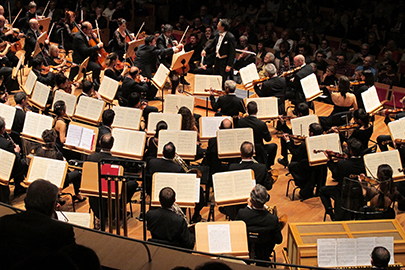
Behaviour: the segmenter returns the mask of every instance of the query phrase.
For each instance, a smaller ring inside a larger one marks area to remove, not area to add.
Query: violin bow
[[[21,8],[19,12],[12,23],[11,25],[12,27],[19,16],[23,9]]]
[[[189,28],[189,27],[188,25],[184,33],[183,34],[181,39],[179,43],[177,44],[181,44]]]
[[[43,13],[42,14],[42,15],[43,17],[49,5],[50,1],[50,0],[47,2],[46,8],[45,6]]]
[[[137,33],[135,37],[135,40],[137,40],[137,38],[143,27],[145,23],[146,22],[143,22]]]
[[[95,24],[96,24],[97,31],[99,42],[101,42],[101,39],[99,29],[97,20],[95,20]]]
[[[9,17],[9,21],[10,23],[12,18],[11,15],[11,10],[10,5],[10,1],[8,1],[8,7]]]

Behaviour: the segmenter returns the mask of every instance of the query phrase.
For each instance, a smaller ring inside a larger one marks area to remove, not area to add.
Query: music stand
[[[87,67],[89,61],[89,57],[88,57],[80,64],[79,68],[79,72],[78,73],[73,80],[75,82],[76,82],[82,79],[83,77],[83,69],[84,71]]]
[[[134,40],[128,43],[128,45],[126,53],[126,58],[131,58],[135,56],[135,49],[141,45],[145,44],[144,38],[139,40]]]
[[[31,57],[33,58],[37,55],[42,51],[42,49],[40,45],[41,44],[43,45],[47,37],[46,33],[48,32],[43,32],[37,39],[37,41],[35,46],[35,50],[32,52]]]
[[[42,26],[42,32],[48,32],[51,19],[50,16],[49,18],[39,19],[38,18],[38,22],[40,27]]]
[[[173,55],[172,62],[170,69],[172,71],[179,69],[183,70],[180,76],[180,80],[183,79],[184,81],[184,77],[186,66],[189,63],[190,59],[194,52],[194,50],[187,52],[181,51],[183,52],[176,53]],[[190,93],[185,91],[184,89],[185,87],[183,83],[183,90],[181,93],[185,92],[190,95],[193,95]]]

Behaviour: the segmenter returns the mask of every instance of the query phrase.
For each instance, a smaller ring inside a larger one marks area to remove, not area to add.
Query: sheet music
[[[231,171],[229,172],[215,173],[213,176],[213,184],[215,192],[215,201],[217,202],[233,200],[246,199],[248,198],[253,187],[254,182],[252,172],[249,168],[248,170]]]
[[[356,239],[350,238],[338,238],[337,241],[337,260],[339,265],[337,266],[352,266],[356,265]]]
[[[335,133],[330,133],[332,134],[326,134],[315,136],[308,137],[306,138],[308,157],[311,162],[325,160],[327,159],[324,153],[322,152],[314,154],[313,150],[330,150],[336,152],[341,153],[340,145],[339,134]]]
[[[65,170],[67,165],[66,161],[63,161],[35,156],[31,162],[30,167],[30,172],[26,179],[30,183],[38,179],[44,179],[50,181],[58,187],[62,187],[62,183],[65,177]]]
[[[150,134],[155,134],[156,124],[161,120],[165,121],[168,126],[168,130],[180,130],[181,128],[182,116],[179,114],[161,113],[155,112],[153,112],[149,114],[148,125],[148,129],[147,133]]]
[[[390,150],[392,151],[376,152],[378,153],[367,154],[363,157],[365,165],[366,165],[368,169],[367,171],[366,169],[367,175],[371,176],[369,171],[371,171],[373,177],[377,177],[378,166],[382,164],[389,164],[391,167],[393,171],[393,177],[400,177],[404,174],[401,174],[403,173],[398,171],[398,167],[402,169],[402,166],[399,151],[397,150]]]
[[[68,127],[65,144],[68,145],[78,147],[80,143],[82,135],[83,128],[80,126],[72,124],[71,123]]]
[[[218,154],[231,154],[240,153],[240,148],[241,144],[245,141],[250,141],[248,142],[254,143],[253,134],[253,130],[249,128],[240,128],[236,129],[217,130],[217,134]]]
[[[82,131],[81,139],[78,147],[83,148],[88,150],[92,150],[93,143],[95,139],[95,134],[94,130],[88,128],[84,128],[83,126]]]
[[[221,253],[230,252],[232,251],[231,247],[231,243],[230,230],[229,224],[215,224],[211,225],[207,225],[208,234],[209,252],[212,253]]]
[[[317,239],[317,266],[320,267],[335,267],[338,265],[337,262],[337,243],[336,239]]]
[[[69,116],[73,116],[75,111],[77,101],[77,97],[73,94],[71,94],[67,93],[62,90],[57,90],[56,92],[55,90],[54,98],[52,106],[52,110],[53,109],[55,102],[59,100],[63,100],[65,102],[66,106],[66,114]]]
[[[135,155],[141,157],[143,156],[146,133],[142,131],[137,131],[118,128],[114,128],[112,131],[112,134],[115,140],[113,147],[111,150],[113,152],[118,152],[130,154]]]
[[[304,116],[291,119],[291,126],[293,135],[309,136],[309,125],[313,123],[319,123],[318,117],[316,114],[312,114],[310,115]],[[301,131],[302,129],[302,133]]]
[[[52,127],[52,123],[53,119],[51,117],[31,112],[27,112],[26,115],[26,119],[25,119],[22,133],[26,135],[38,138],[42,138],[42,132],[46,129],[51,129]]]
[[[162,188],[167,187],[171,187],[176,193],[176,201],[179,203],[194,203],[199,201],[200,181],[196,181],[196,174],[174,173],[155,173],[153,176],[154,184],[154,188],[153,201],[159,202],[159,193]],[[198,187],[198,194],[190,191],[197,190]]]
[[[316,95],[321,92],[317,80],[316,75],[313,73],[309,75],[300,80],[301,85],[306,99],[308,99]]]
[[[184,155],[185,156],[195,156],[197,147],[197,131],[189,131],[183,130],[179,131],[167,130],[160,130],[159,133],[158,149],[158,153],[163,153],[163,149],[165,144],[171,142],[175,145],[176,149],[176,153],[180,156]]]
[[[114,98],[116,94],[117,90],[119,86],[119,82],[105,75],[101,83],[98,91],[100,95],[107,99],[108,100],[112,101]]]
[[[200,200],[200,190],[201,178],[196,178],[195,189],[195,202],[199,202]]]
[[[139,130],[142,115],[143,111],[141,109],[124,107],[116,106],[114,106],[113,109],[115,113],[114,122],[113,120],[112,127],[117,128],[126,128],[135,130]]]
[[[390,255],[390,259],[389,264],[393,264],[395,263],[394,256],[394,238],[392,237],[376,237],[375,240],[375,246],[382,246],[386,248],[389,252],[391,256]]]
[[[160,88],[162,88],[167,79],[168,75],[169,75],[170,71],[165,65],[161,64],[160,64],[158,69],[153,78],[152,79],[157,85]]]
[[[0,179],[7,181],[10,180],[11,173],[13,168],[15,159],[16,157],[14,153],[11,153],[6,151],[2,149],[0,149],[0,160],[1,164],[0,169]]]
[[[388,128],[390,132],[392,139],[392,140],[401,139],[401,140],[405,139],[405,118],[401,118],[401,119],[394,121],[388,123]]]
[[[46,85],[38,81],[35,85],[32,96],[31,100],[38,104],[41,107],[45,108],[49,96],[50,90],[50,88]]]
[[[61,211],[56,211],[58,220],[61,221],[80,226],[88,228],[90,228],[91,220],[91,214],[89,213],[69,212],[67,212],[63,211],[63,215]],[[65,217],[65,215],[68,219],[67,221]]]
[[[254,101],[257,103],[258,109],[257,117],[260,119],[263,118],[278,117],[279,114],[278,109],[278,98],[274,97],[264,97],[262,98],[250,98],[246,100],[246,104],[249,104],[249,102]]]
[[[25,56],[23,55],[22,54],[19,58],[19,60],[16,66],[13,70],[12,74],[12,78],[15,79],[19,70],[20,70],[22,64],[24,59],[25,59]]]
[[[196,74],[195,76],[194,89],[194,94],[210,95],[209,94],[209,92],[205,92],[204,90],[206,89],[210,89],[211,87],[216,90],[221,90],[222,88],[222,77],[219,75],[202,75]]]
[[[76,109],[75,115],[78,116],[95,121],[99,121],[101,115],[104,108],[104,101],[96,99],[90,97],[82,96],[79,100],[79,102]]]
[[[192,96],[177,95],[173,94],[169,94],[165,96],[165,98],[163,112],[166,113],[171,113],[176,114],[181,107],[184,106],[188,108],[192,113],[194,109],[194,97]]]
[[[380,106],[381,106],[381,103],[378,97],[378,95],[375,86],[373,86],[366,90],[365,92],[361,93],[361,95],[364,105],[366,112],[369,113],[371,112]]]
[[[14,120],[16,109],[16,108],[11,106],[0,103],[0,116],[4,118],[6,126],[6,130],[11,130]]]
[[[24,88],[25,90],[27,95],[31,95],[32,91],[37,80],[37,76],[35,74],[31,69],[26,80]]]
[[[375,237],[362,237],[360,238],[356,238],[356,250],[357,256],[356,265],[371,265],[370,255],[375,245]]]
[[[260,79],[259,74],[258,74],[256,65],[253,63],[247,66],[240,69],[239,71],[243,84],[245,85],[248,83],[252,82],[252,81]]]
[[[200,126],[201,138],[210,138],[215,137],[221,123],[224,119],[228,119],[232,122],[232,117],[226,116],[216,116],[214,117],[201,117],[200,120]]]

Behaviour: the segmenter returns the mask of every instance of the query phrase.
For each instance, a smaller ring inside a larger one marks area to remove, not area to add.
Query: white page
[[[10,180],[11,173],[13,168],[15,159],[16,157],[14,153],[11,153],[6,151],[2,149],[0,149],[0,164],[1,162],[0,171],[0,178],[7,181],[8,180]]]
[[[252,171],[250,169],[246,170],[242,170],[226,172],[219,173],[215,173],[213,176],[214,196],[216,201],[219,202],[231,200],[247,199],[249,196],[254,184]]]
[[[114,122],[113,120],[112,127],[123,128],[127,128],[135,130],[139,130],[140,124],[141,119],[143,111],[141,109],[133,108],[122,107],[118,106],[114,106],[113,109],[115,113]]]
[[[147,133],[150,134],[155,134],[156,124],[161,120],[165,121],[168,126],[168,130],[180,130],[181,128],[182,118],[181,114],[161,113],[155,112],[153,112],[149,114],[148,125],[148,129]]]
[[[240,69],[239,72],[241,76],[242,81],[244,85],[253,81],[256,80],[260,79],[259,74],[258,74],[256,65],[253,63],[248,65],[247,66]]]
[[[375,237],[359,237],[361,238],[356,238],[356,243],[357,261],[356,265],[371,265],[370,255],[372,252],[373,248],[375,245]]]
[[[197,75],[199,74],[195,75],[194,90],[194,94],[198,94],[209,95],[209,92],[206,92],[203,90],[212,88],[216,90],[221,90],[222,88],[222,77],[219,75]]]
[[[25,85],[26,94],[29,95],[31,95],[32,91],[37,80],[37,76],[35,74],[31,69],[26,80]]]
[[[218,153],[225,154],[233,154],[240,153],[240,148],[241,144],[245,141],[250,141],[248,142],[254,143],[253,134],[253,130],[249,128],[238,128],[236,129],[226,129],[217,131],[217,135]]]
[[[174,113],[174,114],[178,113],[178,110],[183,106],[187,107],[192,113],[194,109],[194,97],[192,96],[187,96],[171,94],[169,94],[165,96],[163,112],[166,113]]]
[[[76,109],[77,98],[75,95],[67,93],[62,90],[58,90],[56,91],[55,91],[53,103],[52,105],[52,109],[53,109],[55,102],[59,100],[63,100],[65,102],[66,106],[66,113],[68,116],[72,116],[74,115],[75,107]]]
[[[78,147],[80,143],[82,135],[83,129],[83,127],[72,124],[71,123],[68,127],[68,129],[65,144],[68,145]]]
[[[37,135],[37,129],[40,115],[36,113],[28,111],[26,114],[26,118],[25,119],[22,133],[31,136],[36,137]]]
[[[368,113],[379,107],[381,105],[375,86],[373,86],[369,88],[369,89],[362,93],[361,94],[366,112]]]
[[[316,75],[313,73],[300,80],[301,85],[303,89],[304,94],[307,99],[312,97],[318,93],[321,92],[317,80]]]
[[[278,98],[274,97],[265,97],[261,98],[250,98],[246,100],[246,104],[249,104],[249,102],[254,101],[257,103],[258,109],[257,117],[259,118],[278,117]]]
[[[232,121],[232,118],[228,116],[217,116],[213,117],[201,117],[200,127],[201,133],[201,137],[204,138],[210,138],[215,137],[221,123],[224,119],[228,119]]]
[[[91,220],[91,214],[89,213],[69,212],[65,212],[64,210],[63,215],[61,211],[56,211],[57,215],[59,221],[68,222],[68,223],[84,227],[89,228],[90,228]],[[65,219],[67,218],[68,220]]]
[[[64,180],[66,175],[65,171],[66,165],[66,161],[56,160],[52,159],[52,163],[48,161],[47,166],[47,171],[45,176],[44,179],[49,181],[54,184],[58,187],[62,187],[62,183]]]
[[[105,75],[101,83],[98,91],[100,95],[104,97],[109,100],[113,100],[116,94],[117,90],[119,86],[119,82]]]
[[[16,108],[11,106],[0,103],[0,116],[4,118],[6,126],[6,130],[11,130],[15,116]]]
[[[42,132],[47,129],[51,129],[52,127],[53,118],[49,116],[43,115],[39,115],[36,133],[38,138],[42,138]]]
[[[231,247],[231,243],[230,230],[229,224],[215,224],[211,225],[207,225],[208,234],[209,252],[212,253],[223,253],[230,252],[232,251]]]
[[[351,238],[353,239],[347,238],[349,239],[342,238],[338,238],[337,241],[337,258],[338,266],[352,266],[356,265],[356,239]]]
[[[388,128],[392,137],[392,140],[401,139],[401,140],[405,139],[405,118],[401,118],[401,119],[394,121],[388,123]]]
[[[196,155],[197,145],[196,147],[197,137],[197,131],[175,130],[160,130],[159,133],[158,149],[158,153],[163,153],[163,149],[165,144],[171,142],[175,145],[176,149],[176,153],[180,156],[185,155]]]
[[[309,125],[313,123],[319,123],[318,117],[315,113],[310,115],[304,116],[291,119],[291,127],[293,135],[309,136]]]
[[[152,79],[159,87],[162,87],[164,84],[170,72],[170,71],[165,65],[161,64],[160,64],[158,69],[157,71]]]
[[[336,239],[317,239],[317,266],[320,267],[336,267],[337,265],[337,244]]]
[[[196,186],[195,193],[195,201],[197,204],[200,200],[200,188],[201,178],[196,178],[195,188]]]
[[[176,201],[180,203],[196,203],[194,192],[189,192],[196,190],[198,184],[199,189],[199,181],[196,181],[196,174],[174,173],[156,173],[153,178],[154,180],[154,193],[153,195],[154,201],[159,202],[159,194],[161,189],[165,187],[171,187],[176,193]],[[199,202],[199,196],[198,199]]]
[[[142,131],[126,130],[127,129],[114,128],[112,132],[113,137],[115,138],[115,142],[113,147],[111,151],[116,152],[120,152],[134,155],[142,157],[143,156],[146,133]]]
[[[95,139],[95,134],[93,130],[88,128],[83,128],[80,142],[79,147],[89,150],[92,150],[93,143]]]
[[[93,121],[97,121],[99,120],[101,115],[104,108],[104,101],[85,96],[81,96],[79,100],[78,105],[77,104],[75,115],[92,120]]]
[[[238,188],[235,189],[235,198],[238,199],[245,197],[248,198],[253,187],[255,182],[254,182],[252,170],[248,169],[246,170],[239,170],[238,173],[235,173],[232,175],[233,177],[234,186]]]
[[[46,85],[40,82],[37,82],[35,85],[32,96],[32,101],[36,102],[39,106],[44,107],[45,107],[49,96],[50,88]]]
[[[392,151],[379,152],[365,155],[363,158],[368,170],[366,170],[367,175],[370,176],[370,172],[368,171],[371,171],[373,177],[377,177],[378,166],[382,164],[388,164],[392,167],[393,171],[393,177],[398,177],[404,175],[398,171],[398,168],[402,168],[399,152],[398,150],[390,150]]]
[[[391,256],[390,255],[390,259],[389,264],[393,264],[395,263],[394,256],[394,238],[392,237],[376,237],[375,246],[382,246],[386,248],[389,252]]]

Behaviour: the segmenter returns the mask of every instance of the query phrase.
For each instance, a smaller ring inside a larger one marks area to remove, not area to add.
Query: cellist
[[[87,67],[86,71],[92,71],[92,77],[95,84],[95,88],[98,89],[100,82],[100,78],[101,66],[96,62],[98,57],[97,51],[103,48],[103,43],[99,42],[93,46],[90,45],[89,42],[94,42],[94,36],[92,33],[92,26],[90,22],[86,21],[81,24],[81,30],[76,33],[73,39],[73,62],[79,64],[83,62],[87,57],[90,57]],[[69,77],[72,81],[79,71],[79,67],[75,67],[71,69]]]

